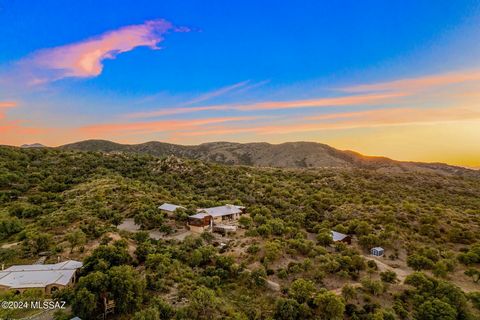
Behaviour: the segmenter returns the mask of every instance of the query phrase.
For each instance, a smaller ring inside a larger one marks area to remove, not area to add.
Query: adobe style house
[[[14,265],[4,270],[0,271],[0,291],[12,290],[20,293],[28,289],[42,289],[47,296],[58,290],[63,288],[72,286],[77,281],[77,270],[83,266],[82,262],[71,260],[60,262],[61,263],[51,264],[27,265]]]
[[[167,203],[162,204],[162,205],[157,208],[168,215],[167,216],[171,217],[174,216],[176,210],[178,209],[182,209],[186,210],[186,208],[181,206]]]
[[[344,243],[351,244],[351,236],[340,233],[335,231],[331,231],[333,242],[342,242]]]
[[[230,221],[235,221],[239,219],[241,215],[245,213],[245,207],[228,204],[227,205],[209,208],[198,209],[197,211],[198,213],[189,217],[188,222],[189,229],[194,232],[200,233],[206,230],[213,230],[214,225],[221,225]]]

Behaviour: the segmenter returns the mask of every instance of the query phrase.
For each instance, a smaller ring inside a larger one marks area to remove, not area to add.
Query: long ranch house
[[[43,290],[45,294],[49,295],[55,291],[67,287],[72,286],[76,281],[77,270],[83,266],[82,262],[70,260],[54,264],[15,265],[4,270],[0,271],[0,291],[13,290],[20,293],[28,289],[39,289]]]
[[[195,232],[200,233],[207,230],[213,230],[215,225],[223,225],[238,220],[245,212],[245,208],[246,207],[228,204],[227,205],[209,208],[198,209],[197,211],[198,213],[189,217],[188,224],[191,231]]]

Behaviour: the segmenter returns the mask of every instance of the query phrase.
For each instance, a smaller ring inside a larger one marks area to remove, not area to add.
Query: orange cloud
[[[3,101],[5,102],[0,101],[0,108],[7,108],[16,107],[17,105],[17,103],[16,102],[8,101]]]
[[[15,107],[17,106],[16,102],[6,101],[4,102],[0,101],[0,108],[10,108]],[[0,119],[1,119],[5,118],[5,114],[2,112],[0,112]]]
[[[454,84],[477,81],[480,81],[480,70],[475,70],[473,71],[469,71],[450,73],[420,77],[404,79],[394,81],[359,85],[343,88],[342,91],[351,92],[363,92],[386,91],[415,91]]]
[[[87,126],[80,128],[81,132],[91,135],[105,134],[112,133],[116,134],[121,133],[133,134],[155,132],[166,132],[180,130],[198,130],[202,129],[202,126],[215,124],[219,123],[240,121],[253,120],[257,117],[225,117],[223,118],[212,118],[188,120],[177,120],[159,121],[149,122],[127,123],[123,123],[103,124]]]
[[[383,127],[403,125],[413,125],[443,123],[474,120],[480,120],[480,111],[474,108],[462,107],[455,107],[453,108],[419,109],[409,108],[402,108],[371,110],[342,113],[337,113],[307,117],[301,119],[293,120],[294,124],[286,124],[255,126],[248,127],[228,126],[216,126],[207,128],[201,131],[181,132],[175,134],[178,136],[198,136],[221,135],[245,133],[253,133],[259,135],[281,134],[330,130]]]
[[[390,99],[405,96],[405,93],[396,93],[392,94],[373,94],[363,95],[347,96],[328,98],[311,99],[305,100],[283,101],[275,101],[256,103],[252,104],[236,106],[232,109],[245,111],[254,110],[268,110],[287,109],[302,108],[321,107],[338,106],[357,105],[377,103],[383,102]]]
[[[225,105],[216,105],[185,108],[180,107],[174,108],[168,108],[161,110],[150,112],[143,112],[126,115],[130,118],[144,118],[177,114],[182,114],[201,111],[222,110],[247,111],[266,110],[278,110],[285,109],[308,108],[344,106],[362,105],[367,104],[376,104],[385,102],[397,98],[407,96],[407,93],[392,93],[388,94],[374,94],[347,96],[328,98],[323,98],[302,100],[280,101],[272,101],[249,104]]]
[[[56,80],[67,77],[92,77],[97,76],[102,72],[104,59],[113,59],[119,54],[130,51],[138,47],[144,46],[153,49],[159,49],[157,45],[163,40],[163,34],[172,29],[173,25],[167,21],[159,19],[145,22],[144,24],[132,25],[121,28],[84,41],[54,48],[42,50],[36,53],[31,57],[22,62],[27,68],[31,68],[32,75],[31,83],[36,84]]]
[[[21,121],[7,121],[0,124],[0,132],[2,139],[9,136],[6,135],[11,135],[17,137],[32,135],[40,134],[45,133],[51,129],[44,128],[24,126]],[[5,143],[13,143],[7,140]]]

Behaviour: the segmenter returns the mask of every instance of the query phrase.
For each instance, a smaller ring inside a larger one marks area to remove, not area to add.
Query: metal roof
[[[375,247],[370,250],[383,251],[385,250],[381,247]]]
[[[53,284],[66,285],[68,284],[78,268],[82,267],[83,263],[73,260],[69,260],[67,261],[55,264],[39,265],[19,265],[13,266],[2,271],[0,271],[0,286],[2,286],[14,289],[23,288],[38,288]]]
[[[333,241],[341,241],[347,237],[349,236],[335,231],[331,231]]]
[[[77,261],[73,260],[69,260],[54,264],[44,264],[22,265],[14,265],[2,271],[6,272],[10,272],[15,271],[13,272],[28,271],[40,271],[63,270],[75,270],[80,268],[83,266],[82,262]]]
[[[205,217],[206,216],[209,215],[213,217],[217,217],[235,214],[241,213],[244,208],[243,206],[240,206],[228,204],[227,205],[208,208],[198,209],[199,214],[194,215],[197,216],[203,213]]]
[[[158,209],[166,211],[173,212],[180,208],[183,209],[187,209],[181,206],[167,203],[165,203],[158,207]]]
[[[198,219],[202,219],[207,216],[210,216],[206,213],[202,212],[203,213],[198,213],[194,215],[191,215],[190,218]]]

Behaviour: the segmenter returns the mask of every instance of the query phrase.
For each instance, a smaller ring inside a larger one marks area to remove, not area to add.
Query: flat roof
[[[63,270],[67,270],[78,269],[82,267],[83,263],[78,261],[72,260],[68,260],[66,261],[54,264],[43,264],[21,265],[14,265],[2,271],[6,272],[10,272],[29,271],[40,271]]]
[[[198,218],[202,218],[208,215],[215,217],[223,216],[241,213],[243,211],[242,210],[246,207],[228,204],[226,205],[208,208],[204,208],[196,210],[199,212],[199,213],[191,217]],[[205,214],[202,217],[201,214]]]
[[[2,286],[14,289],[27,288],[36,288],[45,287],[53,284],[64,285],[68,284],[78,268],[83,266],[82,262],[71,260],[55,264],[37,265],[18,265],[12,266],[0,272],[0,286]]]
[[[165,203],[158,207],[158,209],[166,211],[173,212],[180,208],[181,209],[187,209],[181,206],[167,203]]]

